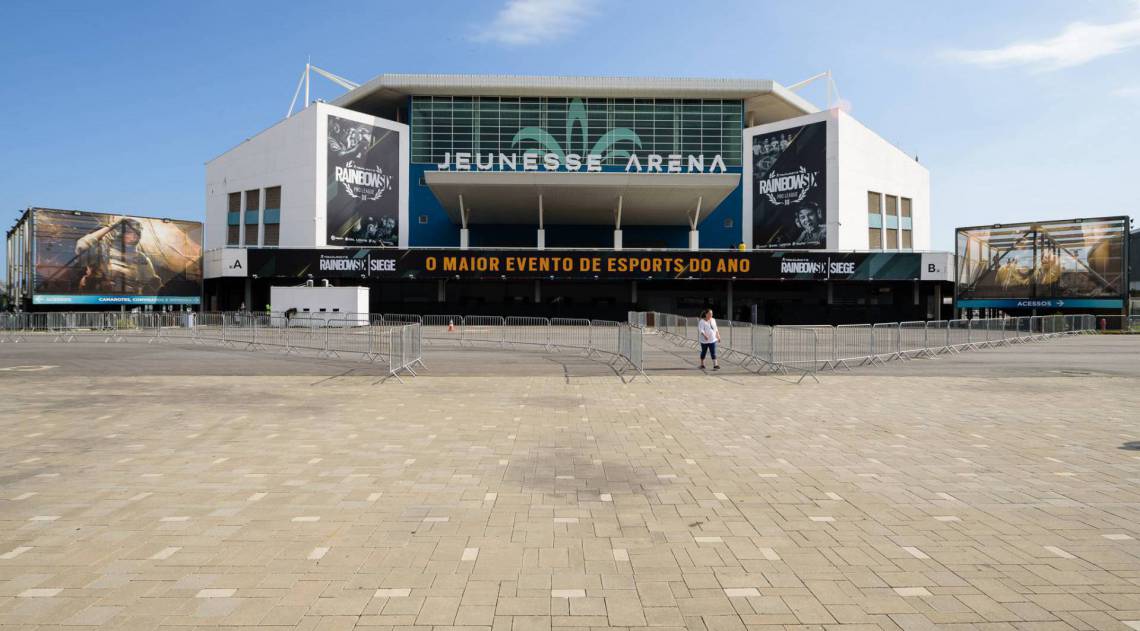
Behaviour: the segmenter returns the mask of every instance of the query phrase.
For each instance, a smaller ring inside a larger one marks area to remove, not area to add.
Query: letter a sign
[[[235,250],[229,249],[224,252],[224,257],[222,261],[228,261],[223,264],[222,277],[243,277],[247,276],[246,269],[248,266],[247,252],[244,250]]]

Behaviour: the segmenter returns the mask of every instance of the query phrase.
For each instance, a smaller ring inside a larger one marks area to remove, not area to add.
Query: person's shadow
[[[1131,441],[1122,444],[1119,449],[1127,450],[1140,451],[1140,441]]]

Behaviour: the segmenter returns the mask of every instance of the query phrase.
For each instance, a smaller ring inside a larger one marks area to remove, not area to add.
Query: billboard
[[[752,138],[752,193],[753,247],[758,248],[791,248],[826,249],[826,137],[827,121],[820,122],[768,133],[758,134]]]
[[[104,304],[147,305],[200,304],[202,277],[202,223],[72,211],[35,209],[33,220],[34,272],[33,304],[85,305]]]
[[[1110,217],[958,228],[956,232],[957,278],[958,306],[962,308],[1119,308],[1126,293],[1128,217]]]
[[[327,124],[326,235],[328,245],[381,247],[398,245],[400,194],[400,131],[329,115]]]
[[[379,250],[366,248],[320,249],[282,249],[267,248],[248,250],[249,273],[262,278],[340,278],[349,280],[430,279],[536,280],[547,279],[588,280],[751,279],[816,281],[919,280],[922,257],[920,253],[883,253],[776,251],[717,251],[699,252],[545,250],[540,252],[520,250]]]

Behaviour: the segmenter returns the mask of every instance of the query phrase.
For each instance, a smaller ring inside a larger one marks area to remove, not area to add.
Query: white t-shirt
[[[698,335],[700,343],[713,343],[717,342],[717,327],[715,319],[711,318],[708,320],[701,318],[698,322]]]

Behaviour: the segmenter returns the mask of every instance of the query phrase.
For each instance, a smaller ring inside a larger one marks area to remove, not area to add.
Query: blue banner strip
[[[102,304],[111,305],[198,305],[201,301],[200,296],[161,296],[131,295],[96,295],[34,294],[33,299],[33,304],[42,305],[98,305]]]
[[[1049,299],[961,299],[957,301],[957,308],[994,308],[1005,309],[1009,308],[1084,309],[1119,309],[1123,307],[1123,300],[1119,299],[1060,298],[1051,298]]]

